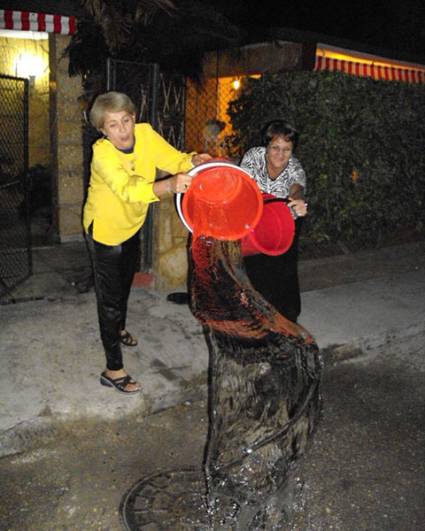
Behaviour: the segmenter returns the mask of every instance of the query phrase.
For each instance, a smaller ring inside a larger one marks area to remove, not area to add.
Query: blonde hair
[[[135,106],[131,99],[126,94],[113,91],[104,93],[97,96],[90,111],[90,122],[98,130],[102,129],[104,125],[105,115],[106,112],[116,112],[125,111],[131,114],[135,114],[136,110]]]

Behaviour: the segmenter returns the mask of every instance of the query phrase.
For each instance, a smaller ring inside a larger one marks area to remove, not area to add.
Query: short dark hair
[[[266,148],[270,142],[274,137],[279,136],[283,136],[287,142],[292,142],[294,150],[298,142],[299,134],[295,128],[290,124],[283,120],[273,120],[266,124],[262,130],[261,137],[262,135],[262,143]]]

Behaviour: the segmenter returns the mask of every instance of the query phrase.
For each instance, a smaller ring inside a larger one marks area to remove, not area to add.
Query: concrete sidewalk
[[[64,257],[62,248],[37,263],[33,277],[14,292],[14,303],[1,305],[1,351],[5,369],[0,376],[0,456],[24,449],[35,433],[42,433],[57,421],[96,418],[108,419],[132,413],[144,415],[206,393],[206,376],[208,353],[201,328],[186,306],[179,306],[167,302],[164,293],[142,288],[133,289],[130,300],[128,327],[140,340],[137,348],[124,348],[126,368],[135,377],[141,379],[144,389],[142,395],[125,396],[99,385],[99,375],[105,362],[99,337],[94,292],[77,293],[75,280],[85,273],[88,263],[80,248],[72,248],[75,260]],[[390,342],[416,337],[421,341],[425,333],[425,252],[423,242],[346,256],[300,262],[303,310],[300,321],[315,337],[327,360],[363,352]]]

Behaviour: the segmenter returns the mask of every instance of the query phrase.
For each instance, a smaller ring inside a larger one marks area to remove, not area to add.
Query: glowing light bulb
[[[231,85],[234,90],[238,90],[240,87],[241,83],[239,79],[236,79],[232,81]]]
[[[44,73],[45,65],[42,58],[34,54],[24,53],[18,56],[15,66],[15,71],[17,77],[27,78],[33,83],[36,77],[40,76]]]

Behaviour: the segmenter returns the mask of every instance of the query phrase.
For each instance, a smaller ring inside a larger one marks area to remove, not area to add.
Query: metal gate
[[[0,133],[0,298],[9,292],[31,274],[32,269],[30,227],[28,199],[28,80],[4,75],[0,75],[0,120],[1,124]]]
[[[123,92],[130,96],[138,110],[137,121],[147,122],[172,145],[180,150],[184,150],[185,79],[180,76],[172,76],[161,72],[158,64],[148,63],[137,63],[128,61],[109,59],[107,66],[107,90],[114,90]],[[142,249],[141,270],[148,270],[152,266],[153,226],[154,208],[150,208],[142,232]]]

